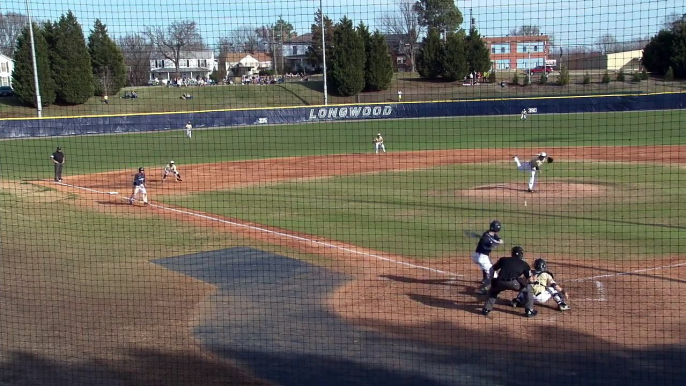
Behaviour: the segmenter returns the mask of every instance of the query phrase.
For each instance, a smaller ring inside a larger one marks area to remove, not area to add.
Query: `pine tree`
[[[443,76],[448,80],[453,81],[463,79],[469,72],[468,64],[466,54],[466,43],[464,34],[462,31],[450,34],[447,39],[445,46],[445,52],[442,65],[444,72]]]
[[[314,22],[311,26],[312,39],[311,45],[306,52],[311,64],[315,67],[321,66],[323,62],[322,35],[321,25],[322,15],[321,10],[318,10],[315,16]],[[331,19],[324,14],[324,34],[326,49],[326,53],[329,54],[329,52],[333,47],[334,25]]]
[[[125,85],[127,80],[127,76],[123,53],[113,40],[108,36],[107,27],[97,18],[88,40],[88,48],[92,65],[95,84],[95,95],[113,95],[119,92]]]
[[[489,51],[484,41],[476,28],[471,28],[469,34],[466,38],[466,47],[465,51],[468,59],[469,72],[484,72],[489,70],[491,66],[490,55]]]
[[[54,49],[52,53],[52,65],[56,87],[57,99],[65,104],[82,104],[94,95],[93,74],[91,62],[82,29],[73,13],[69,11],[66,15],[61,16],[53,31]]]
[[[366,89],[370,91],[380,91],[388,89],[393,79],[393,66],[389,48],[383,35],[377,29],[370,39],[370,47],[368,51],[365,77]]]
[[[444,46],[441,40],[439,31],[434,28],[430,28],[427,35],[423,40],[422,47],[417,56],[417,61],[416,68],[421,78],[432,79],[436,79],[444,73],[443,65],[444,59]]]
[[[333,46],[330,57],[327,55],[327,79],[334,94],[342,96],[350,96],[355,95],[364,89],[365,83],[365,61],[366,63],[364,42],[353,26],[352,21],[344,16],[334,29]]]
[[[36,98],[34,77],[33,70],[33,63],[28,25],[23,30],[17,41],[14,60],[15,64],[12,76],[12,83],[15,94],[22,103],[36,107]],[[41,104],[46,107],[54,102],[56,98],[55,91],[55,87],[50,64],[48,45],[41,31],[37,25],[33,23],[33,29],[39,86],[41,97]]]

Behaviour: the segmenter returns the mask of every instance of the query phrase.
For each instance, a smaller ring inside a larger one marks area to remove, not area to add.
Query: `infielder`
[[[520,120],[527,120],[527,110],[525,109],[523,109],[521,113]]]
[[[375,151],[378,155],[380,147],[383,151],[383,153],[386,153],[385,145],[384,144],[384,140],[380,133],[379,132],[375,138],[374,137],[373,143],[375,143]]]
[[[186,136],[186,137],[190,139],[192,138],[192,125],[190,121],[189,120],[185,126]]]
[[[175,164],[173,160],[171,160],[164,168],[164,173],[162,181],[163,184],[169,174],[174,174],[175,176],[175,180],[178,181],[182,181],[180,173],[179,173]]]
[[[518,170],[526,172],[526,171],[530,171],[530,175],[527,192],[533,193],[536,180],[536,178],[541,171],[541,168],[544,163],[553,163],[553,158],[548,156],[546,152],[541,152],[531,159],[531,161],[522,163],[516,155],[513,159],[516,164],[517,164]]]
[[[145,185],[146,181],[146,177],[144,171],[146,170],[142,167],[140,167],[137,174],[134,176],[132,193],[129,199],[129,204],[133,205],[135,197],[140,193],[142,196],[144,205],[147,206],[148,204],[147,195],[147,191]]]
[[[532,284],[534,301],[541,304],[546,302],[552,297],[557,304],[560,311],[565,311],[570,309],[566,301],[569,297],[569,293],[563,290],[561,286],[556,282],[552,273],[547,270],[547,263],[543,258],[539,258],[534,261],[534,273],[533,271],[534,281]],[[512,306],[515,307],[521,306],[525,301],[524,294],[520,293],[516,298],[512,300]]]
[[[492,265],[490,258],[490,252],[498,246],[504,243],[504,240],[499,237],[498,232],[502,229],[502,224],[497,220],[493,220],[489,226],[489,230],[483,233],[471,258],[474,263],[478,265],[482,272],[482,277],[481,286],[479,290],[480,293],[485,294],[490,286],[491,277],[488,275]]]

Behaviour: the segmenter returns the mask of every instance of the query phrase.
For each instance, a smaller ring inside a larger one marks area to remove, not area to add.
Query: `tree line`
[[[657,35],[650,39],[643,52],[643,64],[648,71],[651,72],[665,75],[666,79],[671,80],[675,78],[686,78],[686,14],[681,15],[672,15],[665,24],[664,28],[659,31]]]
[[[127,79],[123,53],[114,41],[109,37],[107,28],[100,20],[96,20],[86,42],[83,30],[71,10],[56,21],[47,21],[41,24],[33,23],[32,27],[35,45],[37,69],[42,105],[47,106],[56,102],[69,105],[85,103],[93,95],[110,95],[115,94],[126,85]],[[28,105],[37,106],[36,91],[34,82],[33,65],[29,28],[27,24],[18,35],[14,52],[15,65],[12,76],[15,93],[19,100]]]

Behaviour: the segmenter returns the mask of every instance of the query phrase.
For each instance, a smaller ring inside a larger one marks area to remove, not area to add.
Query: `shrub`
[[[669,66],[665,74],[664,79],[667,81],[673,81],[674,79],[674,72],[671,66]]]
[[[625,80],[625,75],[622,69],[621,71],[621,68],[617,75],[617,81],[622,82],[626,81]]]
[[[585,74],[583,78],[583,84],[586,85],[590,84],[591,82],[591,78],[590,74],[586,73]]]
[[[544,72],[544,73],[541,74],[540,79],[540,83],[542,84],[546,84],[548,81],[548,74]]]
[[[641,73],[641,76],[642,80],[649,80],[649,75],[646,70],[647,69],[643,69]]]
[[[519,85],[519,77],[517,72],[514,73],[511,83],[515,85]]]
[[[606,71],[603,76],[602,79],[602,83],[607,84],[608,84],[612,81],[611,80],[609,73]]]
[[[640,82],[642,79],[642,77],[640,73],[637,72],[632,74],[632,82]]]
[[[563,86],[569,84],[570,80],[570,76],[568,68],[565,66],[561,66],[560,71],[560,73],[558,79],[558,84]]]
[[[523,85],[526,86],[530,85],[531,81],[530,83],[530,74],[529,74],[525,76],[524,79]]]
[[[491,71],[489,74],[488,78],[488,82],[491,83],[496,83],[497,81],[496,73],[495,71]]]

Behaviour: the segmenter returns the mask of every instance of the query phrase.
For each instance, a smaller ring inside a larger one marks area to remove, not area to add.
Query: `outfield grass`
[[[686,236],[686,207],[674,204],[686,201],[683,184],[686,179],[686,170],[676,167],[603,164],[592,169],[580,164],[557,163],[547,169],[544,180],[599,184],[608,188],[607,193],[599,197],[580,198],[564,202],[536,203],[536,196],[529,196],[530,205],[526,206],[519,200],[512,202],[502,199],[498,202],[462,196],[458,190],[489,184],[519,182],[524,189],[526,176],[509,165],[500,164],[438,167],[427,170],[329,178],[312,182],[292,182],[237,190],[209,192],[183,197],[174,196],[160,197],[161,201],[203,211],[329,238],[379,250],[424,259],[468,254],[474,248],[475,240],[463,236],[463,230],[483,231],[491,219],[498,218],[505,224],[503,235],[505,239],[525,245],[537,253],[585,255],[594,258],[622,258],[626,254],[654,255],[686,252],[686,244],[677,242]]]
[[[0,141],[0,177],[14,179],[52,178],[52,167],[49,157],[56,146],[62,146],[68,157],[65,176],[148,166],[160,166],[173,159],[180,165],[198,163],[294,156],[370,152],[370,138],[378,132],[383,132],[389,151],[430,150],[463,148],[544,147],[558,146],[669,145],[686,143],[686,110],[673,111],[551,115],[532,116],[529,121],[523,122],[512,116],[401,120],[386,120],[233,128],[196,130],[192,140],[187,140],[181,131],[118,135],[106,135],[12,140]]]

